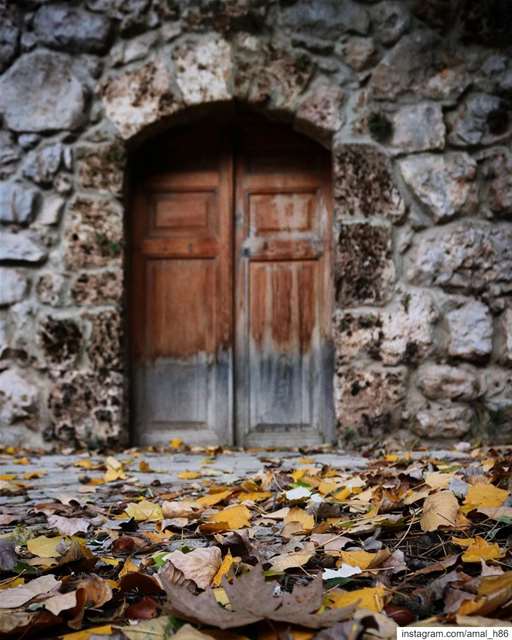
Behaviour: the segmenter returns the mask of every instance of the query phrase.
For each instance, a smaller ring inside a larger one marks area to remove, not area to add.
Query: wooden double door
[[[131,258],[130,281],[130,342],[132,346],[132,412],[135,441],[141,444],[164,443],[177,436],[189,444],[236,444],[248,446],[299,446],[329,441],[333,438],[331,314],[332,310],[330,159],[324,148],[290,131],[248,116],[234,120],[175,131],[150,144],[138,156],[138,166],[133,178],[133,206],[130,218]]]

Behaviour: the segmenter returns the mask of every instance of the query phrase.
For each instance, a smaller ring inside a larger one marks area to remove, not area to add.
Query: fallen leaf
[[[77,603],[76,591],[72,591],[64,594],[59,593],[45,600],[41,603],[46,609],[56,616],[60,614],[62,611],[71,609],[75,607]]]
[[[229,572],[234,563],[234,560],[230,552],[228,552],[223,559],[221,564],[219,568],[214,576],[212,580],[212,585],[215,587],[219,587],[221,583],[223,577],[228,575]]]
[[[53,514],[48,517],[48,523],[50,527],[55,528],[63,535],[68,536],[72,536],[80,532],[86,533],[91,522],[85,518],[68,518]]]
[[[41,558],[57,558],[62,554],[58,549],[64,539],[62,536],[52,537],[48,537],[43,535],[27,540],[27,548],[29,552]]]
[[[494,612],[502,605],[512,599],[512,572],[507,572],[502,575],[482,578],[478,588],[477,597],[473,600],[468,600],[462,603],[458,610],[458,614],[463,615],[477,615],[486,616]]]
[[[318,612],[322,604],[323,594],[322,582],[320,578],[315,579],[306,586],[296,585],[291,593],[283,592],[279,596],[275,595],[276,582],[266,582],[260,565],[257,565],[230,583],[224,580],[224,586],[231,608],[224,608],[219,605],[211,588],[197,595],[193,595],[186,584],[175,584],[163,574],[161,579],[168,598],[167,607],[174,615],[194,623],[208,624],[224,629],[244,626],[264,619],[287,622],[310,628],[322,628],[348,618],[354,610],[352,606]]]
[[[424,473],[424,479],[426,484],[433,489],[447,489],[454,476],[454,473],[430,472]]]
[[[227,530],[234,530],[249,526],[251,517],[251,514],[248,508],[244,505],[234,505],[236,506],[229,507],[212,515],[208,518],[208,522],[221,524],[225,525]]]
[[[286,491],[285,495],[287,500],[292,501],[298,501],[306,499],[311,496],[311,490],[305,487],[299,487]]]
[[[508,492],[489,483],[477,483],[477,484],[469,486],[464,502],[464,508],[466,512],[475,508],[494,508],[501,507],[508,497]]]
[[[157,504],[155,504],[145,499],[137,503],[129,503],[125,511],[128,516],[138,521],[154,522],[163,520],[163,515],[161,507]]]
[[[124,637],[130,640],[165,640],[176,639],[176,635],[174,635],[175,627],[175,620],[168,616],[161,616],[150,620],[133,625],[124,626],[115,628],[122,631]]]
[[[103,625],[84,630],[63,635],[61,638],[63,640],[89,640],[93,636],[108,636],[112,634],[112,625]]]
[[[423,508],[423,512],[421,518],[420,523],[422,530],[428,532],[437,530],[440,526],[455,526],[459,507],[458,502],[454,494],[450,490],[446,490],[432,494],[426,498]]]
[[[360,568],[361,570],[370,569],[378,567],[386,560],[390,557],[391,553],[388,549],[384,549],[374,553],[368,552],[363,550],[357,551],[341,551],[340,553],[341,563]]]
[[[242,492],[238,494],[238,498],[240,502],[247,501],[256,502],[260,502],[272,497],[272,493],[265,491],[253,491],[251,492]]]
[[[474,538],[470,538],[466,539],[454,537],[452,538],[452,542],[462,547],[466,547],[466,550],[461,557],[464,562],[476,562],[499,559],[505,555],[505,552],[501,550],[498,544],[494,543],[489,543],[479,535]]]
[[[164,558],[169,562],[177,569],[182,572],[186,579],[191,579],[200,589],[205,589],[211,584],[212,580],[221,567],[222,558],[220,548],[213,546],[209,547],[195,549],[188,553],[183,553],[178,550],[166,554]]]
[[[106,483],[122,479],[126,479],[122,463],[115,458],[111,456],[106,458],[105,462],[107,469],[102,480]]]
[[[300,567],[306,564],[313,556],[315,552],[313,543],[308,543],[302,550],[276,555],[270,559],[271,566],[271,570],[275,572],[283,572],[288,569]]]
[[[355,605],[359,608],[367,609],[371,611],[378,612],[382,611],[384,604],[384,599],[386,591],[384,587],[380,586],[376,587],[368,587],[360,589],[354,591],[334,590],[329,593],[328,598],[331,606],[336,608],[341,607],[346,607],[350,605]]]
[[[184,480],[190,480],[200,478],[202,474],[200,472],[196,471],[182,471],[177,474],[177,477]]]
[[[284,518],[284,524],[299,523],[303,531],[311,531],[315,525],[315,521],[313,516],[308,513],[304,510],[298,507],[292,507]]]
[[[0,599],[0,609],[19,607],[33,599],[35,597],[55,591],[59,588],[61,581],[57,580],[54,575],[50,574],[35,579],[22,585],[3,590]]]
[[[153,619],[157,616],[159,607],[155,599],[149,596],[145,596],[127,607],[125,614],[128,619],[147,620]]]
[[[328,580],[342,578],[346,578],[362,573],[362,570],[358,567],[345,564],[342,564],[339,568],[335,569],[323,569],[322,576],[323,580]]]
[[[0,539],[0,571],[12,571],[16,565],[18,561],[17,555],[15,551],[15,544],[13,541],[6,539]]]

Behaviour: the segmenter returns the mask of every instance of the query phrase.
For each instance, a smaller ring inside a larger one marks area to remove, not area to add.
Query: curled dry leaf
[[[19,607],[28,602],[37,596],[50,593],[57,590],[61,584],[61,581],[57,580],[54,575],[50,574],[35,579],[25,584],[12,588],[4,590],[0,599],[0,609],[7,608],[12,608]]]
[[[81,532],[86,533],[91,522],[85,518],[68,518],[53,514],[48,517],[48,523],[50,527],[55,528],[63,535],[71,536]]]
[[[459,507],[457,499],[453,493],[449,490],[445,490],[429,495],[424,502],[423,511],[420,523],[422,530],[428,532],[437,530],[439,527],[444,526],[452,527],[456,525],[457,516]]]
[[[199,588],[204,589],[208,587],[221,566],[222,558],[220,548],[212,546],[213,547],[199,548],[188,553],[184,553],[178,550],[172,552],[166,555],[164,559],[169,562],[177,569],[182,572],[185,578],[193,581]]]

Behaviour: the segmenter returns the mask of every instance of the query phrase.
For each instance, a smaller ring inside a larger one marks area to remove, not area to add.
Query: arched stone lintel
[[[264,63],[248,65],[233,54],[232,46],[220,37],[216,39],[185,42],[176,47],[172,54],[162,51],[143,64],[110,76],[100,84],[99,91],[107,117],[112,122],[120,139],[129,148],[165,129],[207,115],[209,106],[237,102],[244,103],[270,118],[290,122],[296,130],[330,148],[335,134],[343,124],[344,93],[338,86],[323,77],[311,82],[311,71],[305,71],[292,59],[281,54]],[[273,64],[286,65],[286,77],[271,68]]]

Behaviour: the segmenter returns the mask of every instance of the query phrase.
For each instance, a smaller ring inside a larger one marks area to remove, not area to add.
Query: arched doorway
[[[334,434],[332,379],[333,361],[331,340],[332,288],[332,206],[329,153],[319,145],[284,127],[251,114],[230,114],[229,118],[178,128],[140,148],[132,176],[129,286],[134,440],[142,444],[163,443],[178,436],[189,444],[291,445],[296,446],[332,441]]]

